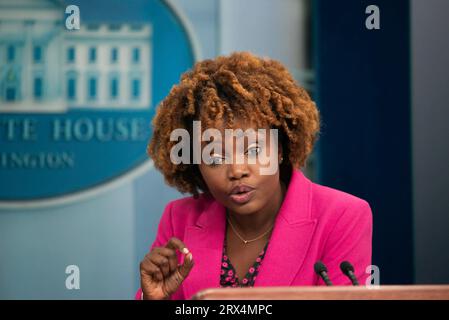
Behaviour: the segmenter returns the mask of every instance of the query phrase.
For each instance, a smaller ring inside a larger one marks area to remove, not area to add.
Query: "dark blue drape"
[[[318,163],[318,182],[353,194],[367,200],[372,207],[374,220],[373,251],[373,264],[380,267],[380,280],[382,284],[413,283],[412,201],[410,79],[409,2],[405,0],[343,1],[315,0],[313,4],[315,53],[314,60],[317,75],[316,100],[322,116],[322,133],[317,147]],[[373,4],[380,8],[380,30],[367,30],[365,26],[366,7]]]

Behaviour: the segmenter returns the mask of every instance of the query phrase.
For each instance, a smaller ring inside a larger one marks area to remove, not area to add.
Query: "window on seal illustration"
[[[42,99],[43,95],[43,80],[42,76],[37,76],[34,78],[33,87],[34,90],[33,91],[34,97],[37,101],[38,100]]]
[[[117,99],[119,95],[119,80],[117,76],[113,76],[115,77],[111,77],[110,82],[110,98],[113,100],[117,100]]]
[[[11,102],[16,101],[17,95],[17,91],[15,87],[13,86],[7,86],[5,92],[6,92],[5,96],[5,100],[9,102]]]
[[[67,62],[70,63],[74,63],[76,58],[76,54],[75,47],[68,47],[67,50]]]
[[[140,60],[140,48],[136,47],[132,49],[132,62],[134,63],[138,63]]]
[[[9,62],[13,62],[15,60],[15,56],[16,52],[15,47],[13,45],[9,45],[7,48],[7,61]]]
[[[90,49],[89,47],[89,52],[88,59],[90,63],[92,63],[96,62],[97,56],[97,51],[95,47],[91,47]]]
[[[66,88],[67,98],[69,101],[73,101],[76,100],[77,92],[77,80],[75,75],[69,75],[67,79],[67,86]]]
[[[20,83],[17,70],[13,68],[9,68],[9,70],[7,70],[5,75],[0,84],[3,84],[3,88],[4,100],[8,102],[13,102],[18,100],[19,99],[20,89]],[[0,88],[2,87],[1,85]]]
[[[132,100],[138,100],[140,99],[141,83],[140,79],[136,78],[133,78],[131,81],[131,96]]]
[[[96,100],[98,91],[97,93],[98,79],[94,76],[92,76],[88,78],[88,99],[91,100]]]
[[[43,48],[41,46],[37,45],[33,47],[33,59],[34,63],[41,63],[43,60]]]
[[[116,63],[118,61],[118,57],[119,53],[118,48],[115,47],[111,49],[111,63]]]

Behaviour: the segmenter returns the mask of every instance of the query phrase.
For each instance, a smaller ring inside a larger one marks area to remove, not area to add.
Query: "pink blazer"
[[[327,266],[330,279],[336,285],[349,285],[350,281],[343,275],[339,268],[340,263],[345,260],[351,262],[355,269],[355,274],[362,286],[370,275],[365,270],[371,264],[372,244],[372,214],[369,204],[365,201],[347,193],[311,182],[300,170],[294,169],[283,203],[277,216],[272,234],[254,286],[258,287],[269,286],[297,286],[324,285],[323,281],[314,273],[314,263],[320,259]],[[195,200],[192,196],[175,200],[168,203],[162,215],[155,240],[151,247],[165,245],[172,236],[181,239],[192,253],[195,264],[189,275],[171,297],[172,300],[189,299],[200,290],[219,287],[223,243],[225,236],[225,208],[211,197],[201,193],[200,198]],[[140,299],[140,288],[136,295],[136,299]],[[184,254],[178,258],[182,264]]]

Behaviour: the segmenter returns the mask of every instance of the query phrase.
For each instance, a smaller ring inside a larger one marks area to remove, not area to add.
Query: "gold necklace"
[[[261,235],[256,238],[248,240],[243,239],[237,231],[231,222],[228,216],[227,219],[231,227],[235,233],[244,243],[245,244],[255,241],[261,238],[267,234],[273,227],[273,225],[265,232]]]
[[[227,220],[235,234],[244,242],[244,244],[255,241],[263,237],[264,236],[273,228],[274,224],[265,232],[261,235],[256,238],[248,240],[243,239],[243,238],[237,231],[231,222],[228,216],[227,215]],[[284,185],[283,181],[280,181],[281,185],[281,189],[283,194],[283,198],[285,196],[286,188],[285,183]]]

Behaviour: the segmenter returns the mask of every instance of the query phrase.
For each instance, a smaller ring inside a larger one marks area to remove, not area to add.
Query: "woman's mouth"
[[[244,192],[231,194],[230,196],[231,200],[238,204],[243,204],[249,202],[253,196],[253,194],[255,190],[253,188],[252,190]]]

